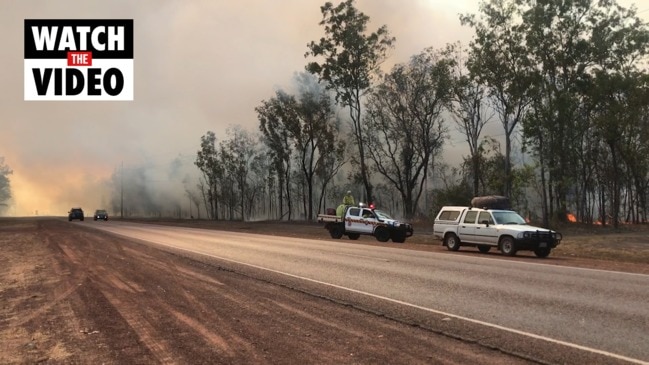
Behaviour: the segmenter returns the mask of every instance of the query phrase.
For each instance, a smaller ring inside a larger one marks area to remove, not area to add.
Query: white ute
[[[394,243],[401,243],[405,242],[406,238],[413,235],[413,229],[411,224],[399,221],[394,219],[385,212],[375,209],[371,204],[369,207],[362,203],[357,206],[339,206],[339,210],[338,214],[318,214],[318,221],[324,223],[332,238],[339,239],[346,235],[352,240],[356,240],[362,235],[369,235],[374,236],[379,242],[386,242],[391,239]],[[334,211],[330,207],[329,211]]]
[[[508,209],[491,209],[487,207],[482,208],[459,206],[445,206],[440,211],[435,219],[433,231],[435,237],[442,240],[442,244],[452,251],[457,251],[462,246],[477,247],[481,253],[488,253],[492,247],[499,249],[504,255],[513,256],[520,250],[532,250],[537,257],[545,258],[550,254],[552,249],[558,245],[562,238],[561,234],[552,230],[531,226],[516,212]]]

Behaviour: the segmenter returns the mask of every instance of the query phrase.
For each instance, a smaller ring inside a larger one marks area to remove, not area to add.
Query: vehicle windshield
[[[388,214],[382,211],[378,210],[374,210],[374,212],[380,220],[381,219],[388,219],[393,220],[393,218]]]
[[[502,211],[499,212],[495,211],[492,213],[496,223],[499,224],[517,224],[526,225],[527,223],[518,213],[511,211],[506,212]]]
[[[97,209],[96,214],[106,214],[106,211],[104,210],[98,210]]]

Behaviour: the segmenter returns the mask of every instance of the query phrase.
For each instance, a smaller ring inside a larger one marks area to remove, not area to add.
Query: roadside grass
[[[555,250],[556,254],[564,256],[609,260],[649,264],[649,225],[623,225],[618,228],[576,224],[567,224],[557,230],[563,234],[563,239],[561,243]]]

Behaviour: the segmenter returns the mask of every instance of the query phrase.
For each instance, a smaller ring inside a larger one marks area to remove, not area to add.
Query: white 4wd
[[[331,214],[318,214],[318,221],[325,223],[325,228],[329,231],[332,238],[339,239],[346,235],[352,240],[356,240],[362,235],[371,235],[381,242],[386,242],[391,239],[394,243],[401,243],[405,242],[406,238],[413,235],[413,228],[411,224],[393,219],[386,213],[371,206],[368,207],[360,202],[359,206],[340,206],[340,216]]]
[[[550,253],[560,242],[563,236],[559,233],[548,229],[530,226],[519,214],[511,210],[495,209],[487,209],[453,206],[447,206],[442,208],[435,219],[433,232],[436,238],[441,239],[443,244],[451,251],[457,251],[462,246],[478,247],[480,252],[487,253],[493,246],[506,255],[513,256],[520,250],[532,250],[539,257],[547,257]]]

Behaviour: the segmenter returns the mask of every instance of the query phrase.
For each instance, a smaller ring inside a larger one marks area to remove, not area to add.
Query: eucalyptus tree
[[[208,218],[218,220],[219,200],[220,193],[219,188],[224,173],[216,143],[216,136],[214,132],[209,131],[201,137],[201,148],[197,153],[195,164],[201,172],[203,181],[199,182],[199,187],[204,197]]]
[[[319,25],[324,27],[325,36],[316,41],[311,41],[308,45],[309,51],[304,55],[313,57],[318,60],[310,62],[305,66],[307,71],[318,76],[320,81],[326,83],[327,88],[335,91],[337,101],[344,107],[349,108],[349,115],[353,134],[358,154],[352,158],[352,162],[359,167],[360,178],[365,188],[366,201],[372,201],[373,193],[369,167],[366,162],[366,152],[362,113],[362,99],[372,85],[372,80],[380,71],[379,67],[387,56],[387,52],[392,48],[395,38],[390,35],[386,26],[381,26],[375,32],[367,33],[367,28],[370,18],[355,7],[353,0],[346,0],[335,6],[330,2],[325,3],[321,8],[323,18]]]
[[[292,217],[292,206],[291,191],[290,187],[291,177],[293,145],[287,126],[290,122],[287,120],[292,120],[297,118],[296,114],[295,98],[281,90],[276,92],[276,96],[266,101],[262,101],[262,105],[255,108],[260,123],[259,128],[263,136],[262,141],[269,148],[271,163],[271,168],[277,173],[278,187],[279,218],[282,219],[286,215],[290,221]],[[287,203],[287,213],[284,213],[284,199]]]
[[[530,87],[532,83],[530,72],[531,64],[525,44],[525,32],[519,20],[520,15],[519,8],[514,0],[488,0],[480,3],[480,17],[473,14],[464,15],[460,17],[462,24],[471,26],[475,31],[475,35],[470,44],[470,55],[467,64],[471,74],[475,76],[478,82],[485,85],[490,102],[498,117],[504,130],[505,141],[504,188],[501,194],[507,196],[511,194],[513,178],[511,172],[512,168],[511,157],[514,134],[525,113],[531,102]]]
[[[265,136],[264,140],[272,150],[285,159],[289,172],[291,159],[295,159],[302,180],[299,185],[305,187],[302,192],[303,210],[308,220],[313,219],[316,178],[321,177],[320,184],[323,190],[340,166],[343,159],[342,153],[344,145],[339,136],[340,131],[339,124],[335,116],[334,105],[327,90],[319,85],[310,73],[302,73],[296,78],[298,89],[297,95],[290,95],[282,91],[277,91],[276,96],[257,109],[260,122],[260,128]],[[330,168],[334,172],[327,173],[326,168]],[[287,184],[287,197],[291,195]],[[286,181],[290,184],[291,179],[287,177]]]
[[[469,156],[471,177],[474,196],[480,195],[481,163],[482,159],[481,156],[480,139],[484,126],[490,121],[493,116],[493,112],[489,110],[486,104],[486,90],[485,85],[481,84],[476,76],[468,72],[465,55],[467,54],[460,44],[455,44],[450,49],[455,55],[454,79],[451,109],[452,115],[459,132],[464,135],[466,141],[469,147]]]
[[[437,51],[433,49],[428,49],[412,57],[408,64],[397,64],[384,78],[382,83],[375,87],[368,97],[365,121],[365,133],[367,137],[368,155],[374,163],[376,171],[388,181],[401,195],[405,218],[413,218],[424,188],[433,156],[441,152],[447,128],[442,115],[449,105],[452,97],[453,89],[452,69],[454,61],[447,51]]]
[[[646,53],[646,29],[642,32],[642,25],[632,12],[622,8],[613,0],[568,0],[564,1],[548,0],[517,0],[521,15],[523,29],[526,34],[525,39],[529,54],[535,65],[534,72],[537,82],[535,86],[537,94],[534,100],[535,117],[527,120],[525,131],[527,140],[548,168],[550,213],[556,203],[556,214],[559,219],[565,219],[568,208],[568,194],[575,190],[576,178],[580,176],[573,171],[580,171],[582,178],[587,178],[588,168],[579,166],[581,149],[593,143],[584,139],[592,136],[587,130],[592,127],[590,117],[593,111],[585,99],[592,88],[604,84],[591,80],[597,74],[605,75],[631,66],[637,60],[637,56]],[[608,122],[617,125],[620,120],[609,115]],[[591,106],[600,110],[604,104],[599,103]],[[620,173],[614,173],[610,176],[616,181]],[[583,199],[577,199],[577,204],[582,203]],[[614,169],[620,161],[614,161]],[[616,151],[610,150],[616,158]],[[620,184],[614,180],[615,187]],[[585,194],[582,190],[577,195]]]
[[[608,6],[601,9],[602,18],[593,31],[594,45],[593,88],[589,90],[589,95],[596,95],[589,101],[593,111],[593,126],[607,148],[612,164],[608,216],[615,227],[621,221],[623,195],[628,196],[644,195],[646,209],[646,167],[649,162],[646,154],[647,138],[647,72],[646,63],[649,52],[649,25],[638,18],[635,9],[625,9],[612,2]],[[605,223],[606,213],[602,209],[600,220]],[[633,202],[641,202],[639,197]],[[632,184],[635,179],[638,183]]]
[[[602,139],[610,154],[613,171],[608,175],[612,184],[613,220],[617,222],[622,171],[620,158],[623,124],[631,122],[620,117],[619,112],[629,111],[626,95],[635,87],[629,78],[635,78],[636,64],[647,52],[649,38],[646,26],[635,16],[635,11],[622,8],[613,0],[567,0],[563,1],[545,0],[516,0],[521,13],[522,29],[525,33],[525,43],[534,66],[532,70],[535,81],[534,112],[525,124],[526,141],[533,148],[548,171],[549,213],[556,207],[555,216],[564,220],[570,204],[569,196],[578,196],[575,202],[578,212],[583,211],[580,206],[585,203],[586,187],[591,175],[592,168],[579,163],[590,161],[583,157],[583,150],[591,150],[596,144],[590,139],[597,138]]]
[[[323,165],[331,164],[327,157],[337,156],[335,152],[339,131],[331,98],[326,90],[319,88],[317,84],[310,83],[307,76],[303,75],[301,82],[302,87],[297,98],[297,119],[289,121],[288,130],[294,142],[295,148],[299,156],[300,167],[305,180],[306,189],[304,210],[307,214],[307,219],[312,221],[314,209],[314,181],[316,174]]]
[[[240,210],[240,219],[245,221],[246,217],[247,207],[246,202],[249,195],[253,193],[250,178],[253,171],[253,164],[257,150],[255,149],[256,141],[250,132],[237,125],[227,129],[228,139],[221,141],[219,145],[220,149],[221,162],[225,168],[223,188],[227,189],[228,205],[230,219],[234,219],[234,211]]]

